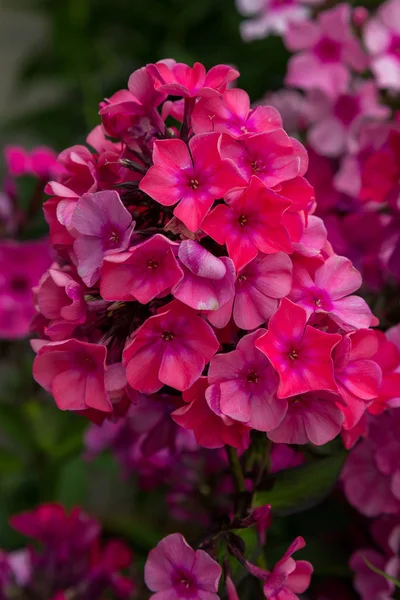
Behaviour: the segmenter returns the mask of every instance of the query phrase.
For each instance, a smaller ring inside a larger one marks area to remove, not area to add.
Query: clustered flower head
[[[343,431],[354,428],[381,389],[382,372],[374,357],[377,341],[371,326],[377,323],[364,300],[356,294],[362,278],[349,259],[335,255],[328,241],[323,221],[314,214],[316,206],[313,188],[304,177],[309,159],[303,146],[285,133],[278,111],[268,106],[251,107],[246,92],[229,87],[240,74],[231,66],[219,65],[207,71],[199,62],[192,67],[168,59],[142,68],[130,75],[128,87],[100,104],[102,123],[87,138],[92,150],[80,145],[63,151],[58,160],[64,171],[45,188],[52,197],[43,205],[56,259],[35,290],[37,313],[34,326],[40,337],[32,342],[36,353],[33,370],[36,381],[52,394],[59,409],[79,411],[96,422],[124,419],[134,398],[151,408],[161,397],[167,413],[183,429],[192,431],[198,444],[214,450],[227,444],[242,450],[248,446],[250,430],[264,432],[273,442],[324,444]]]
[[[67,600],[72,597],[81,600],[101,600],[106,596],[118,600],[127,600],[132,597],[134,586],[132,579],[121,572],[132,569],[133,555],[126,545],[115,538],[102,543],[100,524],[77,507],[68,512],[60,504],[42,504],[36,509],[14,515],[9,524],[18,532],[34,541],[34,545],[9,553],[0,551],[0,598],[22,600],[26,598],[46,598],[50,600]]]

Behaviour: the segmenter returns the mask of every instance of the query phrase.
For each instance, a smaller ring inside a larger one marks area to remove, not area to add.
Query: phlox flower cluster
[[[400,136],[398,94],[400,87],[400,5],[399,0],[386,0],[371,14],[364,8],[353,8],[343,3],[288,23],[282,33],[285,46],[294,54],[289,60],[285,81],[287,88],[266,96],[266,101],[281,110],[287,129],[307,145],[310,161],[307,177],[314,187],[317,204],[315,214],[323,219],[333,251],[350,259],[363,276],[364,288],[386,333],[376,332],[373,351],[364,328],[350,335],[355,343],[347,356],[357,356],[358,350],[371,354],[363,356],[365,370],[372,376],[371,360],[381,368],[381,382],[378,393],[360,418],[348,415],[353,425],[341,434],[346,447],[352,449],[346,461],[341,478],[346,499],[363,515],[371,519],[371,539],[351,557],[350,566],[354,573],[354,586],[363,600],[395,598],[395,580],[399,581],[398,536],[398,516],[400,512],[399,429],[400,360],[398,294],[400,279],[400,207],[399,200]]]
[[[72,597],[78,600],[101,600],[105,597],[120,600],[131,598],[135,587],[131,576],[121,573],[132,571],[133,556],[128,547],[116,538],[103,543],[101,539],[101,528],[97,521],[77,507],[68,512],[59,504],[43,504],[34,510],[14,515],[10,521],[11,527],[36,543],[12,552],[0,551],[0,600],[22,600],[26,598],[46,598],[50,600],[67,600]]]
[[[41,338],[32,342],[37,353],[33,369],[35,380],[52,394],[59,409],[78,411],[96,422],[122,420],[140,395],[140,405],[152,407],[161,399],[167,413],[181,428],[193,432],[197,444],[212,450],[228,445],[243,450],[248,446],[251,429],[264,432],[272,442],[320,445],[355,427],[380,390],[383,371],[374,359],[379,339],[370,327],[377,323],[365,301],[356,294],[362,278],[349,259],[336,255],[328,242],[324,222],[314,214],[316,206],[313,188],[304,177],[309,159],[303,146],[284,131],[279,113],[269,105],[252,108],[244,90],[228,87],[239,75],[234,68],[220,64],[207,72],[198,62],[192,67],[169,60],[146,66],[131,75],[128,87],[100,104],[102,123],[87,138],[92,149],[79,145],[63,151],[58,159],[64,173],[45,187],[51,198],[43,205],[56,259],[35,290],[37,313],[33,326]]]

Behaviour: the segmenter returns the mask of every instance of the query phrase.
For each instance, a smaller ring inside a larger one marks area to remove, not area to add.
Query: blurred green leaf
[[[79,505],[84,505],[87,492],[88,478],[88,464],[84,462],[80,456],[68,460],[60,469],[56,494],[56,500],[68,508]]]
[[[343,451],[336,455],[316,460],[305,465],[277,473],[274,477],[274,483],[272,489],[267,491],[260,491],[255,494],[253,505],[257,507],[267,504],[271,504],[274,513],[287,515],[308,509],[325,498],[333,488],[338,478],[345,459],[346,453]]]

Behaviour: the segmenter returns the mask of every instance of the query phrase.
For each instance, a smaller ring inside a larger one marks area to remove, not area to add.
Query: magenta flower
[[[179,245],[160,234],[156,234],[145,241],[132,247],[126,252],[106,256],[102,265],[100,283],[100,294],[105,300],[116,301],[122,301],[137,300],[144,305],[159,295],[165,295],[183,278],[183,272],[179,265],[175,256]]]
[[[168,59],[151,65],[147,65],[147,70],[153,78],[154,82],[154,87],[157,91],[176,96],[180,96],[186,98],[192,98],[204,96],[217,96],[224,92],[228,84],[239,77],[239,72],[235,69],[227,65],[216,65],[206,72],[205,67],[200,63],[195,63],[192,68],[187,65],[182,63],[176,63],[173,59]]]
[[[250,106],[250,98],[243,89],[227,89],[221,97],[203,98],[196,104],[192,114],[192,126],[195,134],[217,131],[230,134],[234,138],[240,138],[249,134],[260,133],[282,128],[282,121],[278,111],[271,106],[258,106],[252,110]]]
[[[1,241],[0,246],[0,339],[17,339],[28,335],[31,321],[35,314],[32,289],[36,286],[44,272],[51,265],[51,249],[47,239],[33,242]]]
[[[112,190],[83,195],[77,203],[73,213],[71,222],[74,229],[74,249],[78,262],[78,273],[88,287],[94,286],[100,275],[100,268],[104,257],[125,250],[129,245],[135,223],[130,214],[122,203],[118,193]]]
[[[6,146],[4,150],[4,154],[8,172],[11,176],[16,177],[24,175],[32,175],[41,179],[54,178],[64,173],[63,167],[57,160],[57,155],[52,149],[42,146],[35,147],[30,153],[25,148],[18,146]]]
[[[364,40],[371,57],[371,68],[374,74],[380,88],[388,88],[398,92],[400,89],[400,56],[399,52],[400,42],[400,23],[398,18],[400,7],[399,0],[388,0],[378,8],[376,17],[370,19],[367,23],[364,30]]]
[[[47,343],[40,348],[35,359],[33,367],[33,375],[35,379],[44,389],[52,394],[58,407],[62,410],[68,410],[79,411],[91,408],[106,412],[112,411],[112,405],[106,389],[106,359],[107,351],[105,346],[81,341],[73,339],[63,341]]]
[[[214,560],[203,550],[194,551],[187,543],[182,534],[176,533],[168,536],[161,540],[149,554],[145,567],[145,582],[149,589],[157,594],[150,596],[154,600],[218,600],[218,586],[222,570],[219,564]]]
[[[220,204],[207,216],[202,224],[202,230],[221,245],[226,244],[229,255],[238,270],[244,267],[257,256],[258,250],[267,254],[272,254],[279,251],[291,252],[292,248],[288,233],[282,223],[282,216],[292,203],[266,187],[258,177],[253,176],[247,189],[242,192],[235,192],[229,200],[229,204]]]
[[[308,158],[304,147],[296,140],[288,136],[283,129],[275,129],[266,133],[260,133],[245,136],[242,140],[235,140],[231,136],[223,135],[221,143],[221,156],[226,159],[232,159],[239,168],[240,172],[248,183],[254,174],[268,187],[273,187],[305,173],[308,165]]]
[[[234,296],[235,290],[234,286],[236,274],[232,260],[227,257],[217,258],[196,242],[191,240],[185,240],[180,243],[178,255],[184,274],[183,278],[172,291],[173,295],[180,301],[197,310],[208,311],[217,310]]]
[[[333,356],[336,382],[340,393],[347,406],[341,408],[346,418],[343,425],[344,429],[351,429],[357,424],[372,400],[378,396],[382,381],[382,372],[380,366],[372,359],[378,350],[378,341],[375,331],[362,329],[345,335],[333,351]]]
[[[181,391],[188,389],[201,374],[205,366],[218,349],[219,343],[211,327],[192,310],[179,302],[158,315],[149,318],[144,323],[133,335],[133,339],[124,350],[123,359],[126,367],[128,383],[136,390],[148,394],[156,392],[165,384]]]
[[[206,377],[200,377],[191,387],[183,393],[183,399],[187,404],[174,411],[171,415],[175,422],[185,429],[192,430],[199,445],[209,449],[221,448],[226,444],[243,450],[248,447],[250,439],[250,428],[242,424],[227,417],[220,412],[218,414],[213,403],[213,411],[206,401],[205,393],[209,385]]]
[[[276,563],[271,573],[269,573],[266,579],[263,590],[265,595],[268,600],[298,600],[297,594],[301,594],[306,591],[310,584],[311,576],[313,572],[313,567],[309,562],[302,560],[297,561],[292,558],[292,554],[305,547],[305,540],[301,537],[297,537],[292,543],[280,561]]]
[[[354,267],[349,259],[335,255],[328,258],[323,265],[316,270],[313,278],[306,268],[300,265],[293,269],[293,286],[290,295],[291,299],[306,310],[307,318],[314,314],[326,314],[347,332],[355,329],[368,328],[372,322],[372,314],[366,302],[360,296],[350,295],[361,286],[362,278],[360,274]]]
[[[36,302],[39,312],[49,321],[45,329],[45,333],[51,340],[56,341],[70,336],[77,325],[83,323],[86,318],[86,304],[84,298],[85,288],[66,270],[60,270],[55,264],[53,268],[49,269],[42,278],[36,290]]]
[[[292,277],[292,264],[289,257],[283,253],[279,252],[271,255],[260,254],[239,272],[236,283],[236,292],[233,307],[233,317],[236,325],[242,329],[251,330],[268,321],[278,308],[278,300],[288,295],[291,289]]]
[[[347,150],[354,152],[358,147],[357,135],[363,123],[367,119],[383,120],[389,116],[391,110],[386,106],[380,103],[378,91],[374,81],[359,81],[353,86],[353,90],[349,91],[345,88],[337,87],[334,93],[328,94],[324,90],[312,89],[308,95],[308,108],[311,124],[307,135],[308,143],[318,153],[324,156],[336,157],[342,154]]]
[[[336,406],[336,402],[340,401],[340,397],[330,393],[329,392],[310,392],[296,396],[287,399],[288,407],[286,414],[281,422],[276,429],[268,432],[268,436],[273,442],[291,444],[305,444],[310,442],[315,445],[322,445],[332,440],[340,433],[344,419],[342,410]]]
[[[277,395],[280,399],[302,394],[306,392],[323,390],[337,392],[337,387],[334,379],[333,370],[332,350],[342,338],[339,334],[329,334],[307,325],[307,315],[305,310],[284,297],[277,311],[270,319],[268,331],[255,342],[257,348],[266,355],[279,375],[280,381]]]
[[[287,410],[287,401],[276,398],[277,378],[268,360],[254,345],[265,330],[260,329],[240,339],[235,351],[214,356],[211,361],[208,376],[210,386],[206,392],[206,398],[209,405],[212,409],[216,405],[218,410],[224,415],[245,424],[249,427],[262,431],[269,431],[277,427],[282,420]]]
[[[351,6],[342,2],[334,8],[321,12],[315,21],[305,20],[291,23],[285,36],[285,42],[289,50],[298,53],[289,60],[285,82],[289,85],[307,90],[312,89],[324,90],[328,94],[335,94],[338,89],[344,89],[347,85],[350,77],[349,68],[362,72],[367,66],[367,60],[359,42],[352,32],[351,25]]]
[[[219,149],[221,135],[216,133],[193,136],[189,142],[189,148],[181,139],[155,141],[153,151],[153,158],[154,164],[140,182],[140,189],[162,205],[169,206],[179,203],[174,210],[174,214],[193,232],[197,231],[202,221],[216,199],[223,197],[227,191],[235,187],[244,187],[245,183],[231,160],[222,160]]]

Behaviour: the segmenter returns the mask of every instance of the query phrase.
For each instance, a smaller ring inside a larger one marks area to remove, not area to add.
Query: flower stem
[[[241,465],[239,459],[236,448],[230,446],[226,446],[226,450],[229,462],[230,468],[231,473],[234,481],[237,492],[241,493],[246,491],[245,484],[245,480]]]

